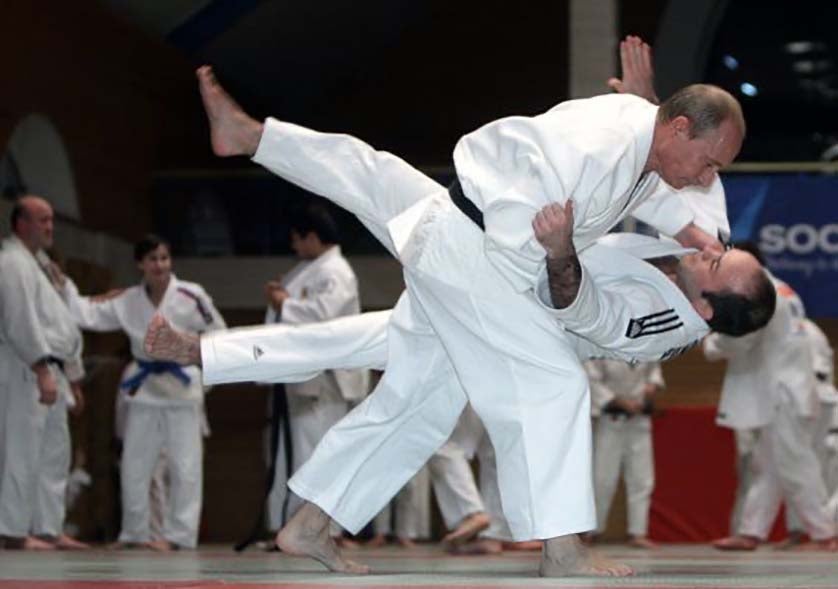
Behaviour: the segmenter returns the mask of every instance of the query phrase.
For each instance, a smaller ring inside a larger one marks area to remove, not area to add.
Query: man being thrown
[[[332,429],[289,486],[308,501],[276,538],[285,552],[312,556],[334,571],[366,572],[366,567],[345,560],[326,534],[331,517],[351,531],[365,524],[446,439],[468,400],[485,425],[498,455],[498,475],[505,514],[515,539],[545,539],[541,574],[630,574],[628,567],[594,561],[579,544],[576,534],[595,527],[590,467],[590,431],[587,380],[564,328],[607,348],[620,347],[627,356],[641,351],[657,357],[670,355],[704,335],[708,319],[729,333],[743,333],[763,325],[771,310],[758,301],[765,279],[755,259],[736,253],[718,257],[701,280],[685,281],[690,303],[673,310],[637,272],[626,297],[609,290],[616,267],[615,257],[585,262],[598,267],[598,285],[580,265],[575,252],[608,230],[644,198],[649,178],[660,176],[675,187],[706,183],[738,153],[745,126],[735,99],[715,87],[692,86],[677,94],[659,109],[634,96],[610,96],[565,103],[537,118],[514,117],[497,121],[461,139],[454,154],[460,185],[452,187],[452,196],[471,217],[464,215],[441,186],[394,156],[376,151],[350,136],[322,134],[271,119],[264,126],[244,113],[217,83],[208,67],[197,72],[217,155],[250,155],[274,172],[352,211],[403,264],[409,296],[401,300],[388,326],[388,368],[374,395]],[[456,378],[462,388],[438,386]],[[631,261],[620,260],[623,278]],[[575,223],[571,196],[579,212]],[[394,467],[393,455],[405,457]]]

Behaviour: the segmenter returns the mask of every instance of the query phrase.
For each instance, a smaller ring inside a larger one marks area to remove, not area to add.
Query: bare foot
[[[838,551],[838,539],[834,538],[821,540],[802,543],[792,548],[792,550],[799,551],[820,551],[833,552]]]
[[[387,543],[387,537],[383,534],[377,534],[374,536],[363,545],[371,548],[377,548],[385,546]]]
[[[751,536],[741,535],[735,535],[714,541],[712,544],[716,549],[727,551],[752,551],[756,549],[759,543],[759,539]]]
[[[148,543],[147,546],[150,550],[157,552],[170,552],[174,551],[179,550],[179,546],[173,543],[166,540],[160,539],[162,540],[154,540]]]
[[[476,537],[478,533],[489,527],[490,521],[489,516],[484,512],[477,512],[469,515],[461,520],[457,527],[443,538],[441,542],[445,546],[463,544]]]
[[[572,576],[606,576],[621,577],[633,575],[633,569],[627,565],[611,561],[599,555],[596,555],[580,542],[577,536],[573,534],[549,539],[544,541],[539,571],[540,576],[549,577]]]
[[[502,546],[504,551],[540,551],[543,547],[543,542],[539,540],[534,540],[532,541],[508,542],[503,542]]]
[[[210,126],[212,150],[215,154],[222,157],[241,155],[251,156],[255,153],[262,135],[262,124],[249,116],[224,89],[217,80],[210,66],[203,65],[195,71],[199,82],[199,89]]]
[[[34,536],[28,536],[17,546],[21,550],[55,550],[56,546],[52,542],[48,542]],[[10,547],[7,543],[6,548]]]
[[[406,549],[411,549],[416,547],[416,543],[411,539],[407,537],[396,537],[396,544],[400,547]]]
[[[369,572],[369,567],[343,558],[334,540],[329,534],[330,517],[318,507],[310,502],[306,502],[279,532],[276,538],[276,543],[283,552],[292,555],[310,557],[320,562],[331,571],[355,574],[365,574]]]
[[[500,554],[504,551],[502,541],[488,538],[484,538],[472,542],[456,545],[452,544],[445,549],[450,554],[458,555],[475,556]]]
[[[63,534],[53,540],[54,547],[60,550],[84,550],[91,549],[89,545],[67,535]]]
[[[170,361],[185,365],[201,365],[200,344],[200,339],[198,335],[181,332],[173,328],[161,314],[155,314],[149,324],[144,341],[144,349],[152,358]]]
[[[632,536],[627,543],[627,545],[634,548],[643,549],[653,549],[658,548],[658,544],[654,542],[645,536]]]

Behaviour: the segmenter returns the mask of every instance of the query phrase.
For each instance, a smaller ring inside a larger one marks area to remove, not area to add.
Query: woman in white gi
[[[197,333],[225,327],[224,321],[201,285],[180,280],[173,274],[169,245],[159,237],[149,235],[135,245],[135,259],[142,274],[142,282],[109,299],[96,301],[80,295],[71,281],[67,282],[64,293],[72,313],[82,328],[98,331],[123,330],[129,338],[133,359],[119,388],[128,403],[121,471],[122,501],[123,515],[119,543],[147,545],[151,542],[149,500],[152,475],[160,453],[166,451],[171,483],[168,512],[164,521],[164,542],[153,546],[164,549],[196,547],[202,499],[202,430],[203,390],[200,368],[153,360],[143,351],[143,339],[152,317],[158,313],[184,332]]]

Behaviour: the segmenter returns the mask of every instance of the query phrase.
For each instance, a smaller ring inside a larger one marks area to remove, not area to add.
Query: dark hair
[[[339,233],[336,222],[329,210],[324,204],[313,202],[305,205],[293,211],[290,216],[289,223],[289,229],[297,233],[303,238],[310,233],[315,233],[323,244],[335,244],[339,242]]]
[[[707,299],[713,310],[713,316],[707,323],[713,331],[732,336],[742,336],[757,330],[765,326],[773,316],[776,304],[776,289],[764,271],[760,271],[758,279],[750,295],[737,294],[729,291],[717,293],[703,291],[702,295]]]
[[[726,120],[730,120],[737,125],[744,138],[746,127],[744,117],[738,101],[731,94],[716,86],[704,84],[694,84],[679,90],[669,98],[661,104],[658,114],[658,121],[667,122],[683,115],[691,121],[690,137],[693,138],[717,129]]]
[[[154,234],[148,234],[134,244],[134,257],[135,261],[139,262],[147,255],[162,245],[171,251],[170,245],[166,240],[159,236]]]
[[[28,214],[26,207],[22,203],[20,199],[15,201],[11,211],[10,218],[10,229],[15,233],[18,221],[22,218],[26,217]]]
[[[761,251],[757,243],[753,241],[743,241],[741,242],[737,242],[732,246],[735,248],[746,252],[752,255],[760,264],[760,265],[765,266],[765,261]]]

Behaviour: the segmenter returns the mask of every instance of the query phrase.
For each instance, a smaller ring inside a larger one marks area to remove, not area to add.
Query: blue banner
[[[733,241],[753,241],[757,243],[770,270],[793,287],[803,299],[808,315],[813,318],[838,317],[838,175],[790,173],[786,174],[725,174],[723,178]]]

